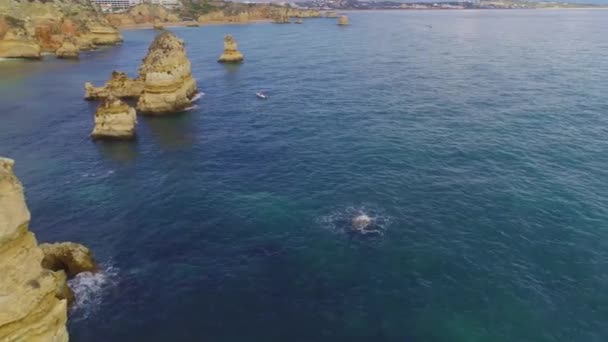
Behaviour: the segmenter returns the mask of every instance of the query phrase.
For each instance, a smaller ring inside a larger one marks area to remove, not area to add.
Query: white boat
[[[263,99],[267,99],[267,96],[261,92],[257,92],[256,95],[258,98]]]

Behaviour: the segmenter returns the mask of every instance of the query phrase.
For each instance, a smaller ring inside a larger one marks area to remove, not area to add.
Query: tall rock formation
[[[218,62],[227,63],[238,63],[244,60],[242,53],[238,51],[236,42],[230,34],[229,34],[224,37],[224,53],[219,57]]]
[[[138,98],[142,92],[144,84],[141,78],[130,79],[125,73],[117,71],[113,71],[110,78],[104,86],[98,87],[93,86],[90,82],[85,83],[85,99],[90,100],[94,100],[103,99],[109,96],[113,96],[119,98]]]
[[[88,0],[0,0],[0,57],[16,57],[39,58],[41,52],[56,52],[69,37],[74,37],[79,50],[90,49],[96,45],[115,44],[122,41],[120,34],[104,17],[96,6]]]
[[[144,83],[143,91],[140,96],[136,108],[143,113],[150,114],[164,114],[179,111],[191,104],[191,98],[197,93],[197,87],[191,73],[191,66],[185,50],[184,42],[169,31],[164,31],[157,36],[149,48],[148,53],[139,69],[139,73]]]
[[[53,245],[44,251],[38,245],[34,234],[29,231],[30,213],[26,204],[22,185],[13,172],[14,160],[0,157],[0,342],[68,342],[68,333],[66,328],[67,314],[67,304],[73,300],[73,294],[67,285],[67,271],[71,277],[82,271],[93,271],[97,268],[87,247],[72,243]],[[56,256],[60,262],[50,263],[48,259]],[[53,269],[48,269],[45,263],[51,265]]]
[[[343,26],[345,26],[349,24],[348,17],[345,15],[341,15],[338,19],[338,25]]]
[[[65,276],[42,268],[43,252],[38,246],[34,234],[28,230],[30,215],[25,202],[22,185],[13,173],[13,160],[0,157],[0,341],[64,342],[68,340],[68,333],[66,329],[67,311],[67,300],[58,298],[59,288],[65,287]]]
[[[96,112],[94,122],[95,125],[91,135],[93,139],[131,139],[135,137],[135,129],[137,121],[135,109],[126,104],[119,99],[110,95],[103,99]],[[68,275],[72,274],[68,269]]]

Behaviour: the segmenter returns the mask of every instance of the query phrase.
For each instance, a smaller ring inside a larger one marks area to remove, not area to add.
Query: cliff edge
[[[54,264],[55,269],[46,269],[44,265],[47,259],[57,254],[57,260],[68,260],[51,247],[47,252],[40,248],[33,233],[29,231],[30,213],[26,204],[22,185],[13,172],[14,160],[0,157],[0,341],[15,342],[19,341],[38,342],[68,342],[68,332],[66,328],[68,302],[73,301],[73,294],[67,285],[68,271],[70,277],[82,271],[92,271],[96,269],[92,256],[88,252],[89,260],[81,256],[86,247],[71,243],[62,245],[64,254],[79,256],[71,259],[72,263],[63,262]]]
[[[87,0],[49,0],[41,1],[19,0],[0,0],[0,57],[9,58],[40,58],[42,52],[50,52],[54,53],[64,45],[63,53],[67,47],[74,50],[71,46],[64,46],[66,42],[74,44],[80,50],[85,50],[93,48],[97,45],[115,44],[122,41],[120,34],[116,28],[104,17],[98,7]],[[74,51],[69,54],[74,56]]]
[[[38,246],[34,234],[28,230],[30,214],[25,202],[22,185],[13,173],[13,160],[0,157],[0,275],[0,341],[64,342],[68,340],[68,333],[66,328],[67,314],[67,300],[57,297],[58,288],[65,285],[65,277],[42,268],[43,252]]]

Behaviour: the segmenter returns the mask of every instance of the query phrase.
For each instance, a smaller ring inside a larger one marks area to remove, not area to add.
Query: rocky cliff
[[[56,52],[69,38],[73,38],[79,50],[92,49],[95,45],[114,44],[122,40],[119,33],[103,16],[97,7],[87,0],[0,0],[0,57],[13,57],[40,58],[41,52]]]
[[[152,114],[161,114],[179,111],[191,104],[191,98],[197,93],[197,87],[191,73],[191,66],[185,50],[184,42],[168,30],[159,34],[152,43],[145,58],[139,70],[140,76],[144,83],[144,87],[137,104],[137,109],[143,113]]]
[[[68,333],[66,328],[67,314],[67,304],[73,300],[73,294],[67,285],[66,269],[72,276],[82,271],[92,271],[97,269],[92,257],[88,252],[89,260],[81,252],[87,248],[74,243],[62,244],[63,254],[56,253],[56,249],[52,248],[44,251],[38,246],[35,236],[29,229],[30,214],[25,201],[22,185],[13,172],[14,160],[0,157],[0,341],[13,342],[25,341],[32,342],[68,342]],[[63,255],[71,255],[70,269],[67,262],[53,264],[55,268],[47,269],[45,265],[46,260],[56,255],[58,260],[67,260]]]
[[[295,9],[281,6],[269,5],[255,5],[249,6],[242,4],[238,4],[234,3],[225,8],[220,10],[216,10],[198,17],[199,23],[224,23],[228,22],[241,23],[245,23],[253,21],[270,20],[277,22],[287,22],[292,17],[304,18],[311,17],[321,17],[320,11],[314,10],[309,10]]]
[[[242,62],[244,58],[241,52],[238,51],[236,42],[230,34],[229,34],[225,36],[224,43],[224,53],[219,57],[218,61],[224,63],[237,63]]]
[[[179,17],[162,6],[146,3],[131,7],[126,13],[113,14],[109,14],[106,16],[110,23],[117,26],[125,26],[148,23],[153,24],[168,23],[181,21]]]
[[[34,234],[27,229],[31,217],[25,202],[22,185],[13,173],[13,160],[0,157],[0,322],[0,341],[46,341],[59,342],[68,340],[68,334],[65,326],[67,318],[67,301],[57,297],[58,289],[65,286],[65,276],[42,268],[43,252],[38,246]]]
[[[91,134],[92,138],[97,139],[132,139],[135,135],[135,129],[137,121],[135,109],[126,104],[119,99],[112,96],[107,96],[100,104],[95,114],[94,123],[94,128]],[[72,274],[68,270],[68,275]]]

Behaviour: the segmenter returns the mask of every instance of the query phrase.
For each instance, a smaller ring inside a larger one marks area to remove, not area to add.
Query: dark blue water
[[[608,341],[608,11],[567,11],[485,11],[352,13],[350,27],[338,27],[333,20],[311,20],[302,25],[215,26],[172,29],[185,40],[199,86],[206,93],[195,110],[169,118],[139,117],[138,140],[133,143],[95,143],[90,140],[95,104],[82,101],[84,81],[104,82],[114,68],[134,75],[155,33],[150,30],[124,32],[125,45],[85,54],[79,63],[48,58],[43,62],[0,61],[0,155],[17,159],[16,172],[24,183],[33,218],[31,227],[41,241],[77,241],[90,246],[105,269],[100,276],[75,281],[80,301],[71,314],[69,329],[73,341],[494,341]],[[362,238],[345,233],[351,217],[361,211],[373,217],[385,235]],[[234,68],[216,63],[226,33],[233,33],[247,61]],[[253,93],[265,89],[271,99],[260,102]]]

